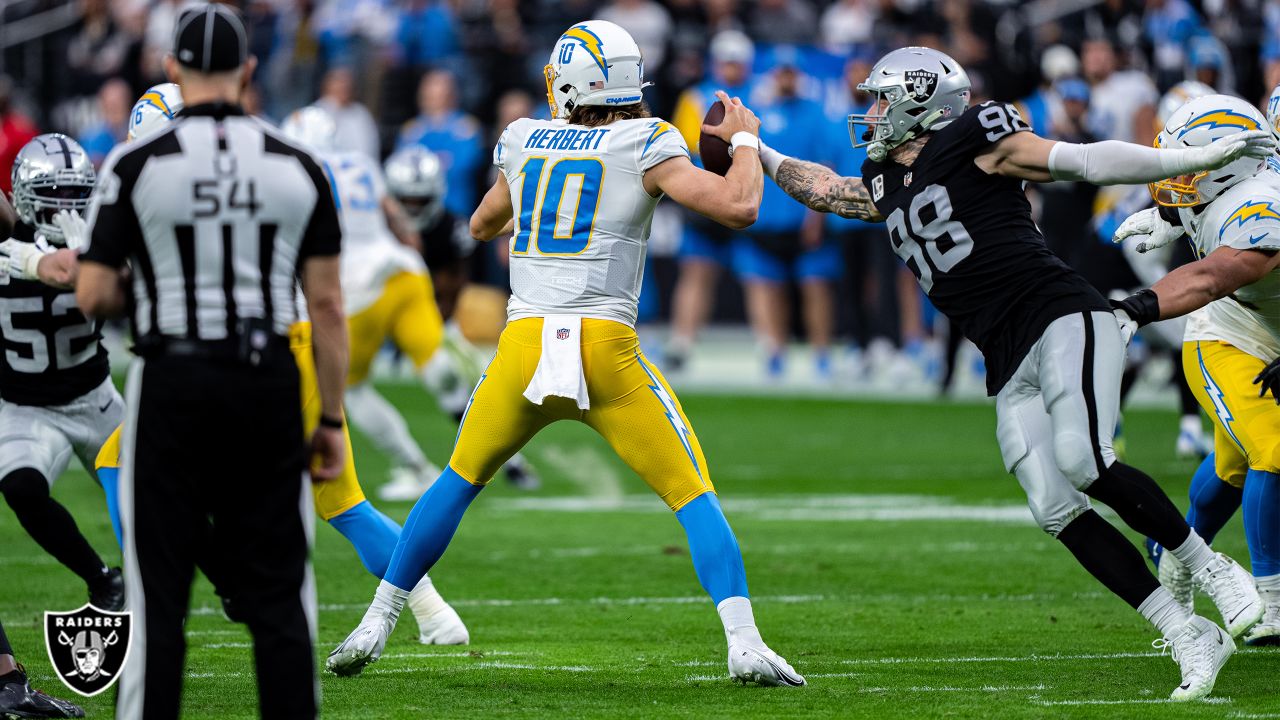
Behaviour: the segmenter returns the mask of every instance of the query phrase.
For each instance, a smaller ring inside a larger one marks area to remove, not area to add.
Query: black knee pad
[[[47,498],[50,494],[49,482],[39,471],[33,468],[20,468],[9,473],[0,480],[0,493],[4,494],[10,505],[28,500]]]

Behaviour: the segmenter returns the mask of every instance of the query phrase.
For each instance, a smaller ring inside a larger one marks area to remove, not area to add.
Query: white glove
[[[39,281],[37,270],[39,260],[54,249],[40,239],[35,243],[28,243],[12,239],[0,242],[0,252],[5,258],[5,262],[8,278],[15,279]]]
[[[53,218],[53,223],[62,231],[66,247],[79,252],[88,245],[89,237],[87,222],[77,211],[60,210]]]
[[[1130,215],[1117,229],[1112,239],[1113,243],[1119,244],[1132,237],[1138,241],[1136,248],[1139,253],[1143,253],[1166,246],[1185,234],[1184,228],[1172,225],[1159,216],[1158,208],[1150,208]]]
[[[1276,138],[1270,130],[1254,130],[1236,133],[1219,139],[1206,146],[1185,149],[1177,164],[1183,166],[1171,175],[1178,175],[1200,170],[1216,170],[1244,156],[1260,159],[1269,158],[1276,150]]]
[[[1121,334],[1124,347],[1127,347],[1139,328],[1138,323],[1131,318],[1123,309],[1112,309],[1118,323]]]

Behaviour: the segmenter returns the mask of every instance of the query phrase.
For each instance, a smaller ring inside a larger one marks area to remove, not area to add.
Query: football
[[[732,162],[729,152],[730,145],[720,138],[703,132],[699,138],[699,152],[704,168],[719,175],[723,176],[727,174]],[[704,124],[712,126],[718,125],[723,121],[725,113],[724,105],[718,99],[709,109],[704,119]]]

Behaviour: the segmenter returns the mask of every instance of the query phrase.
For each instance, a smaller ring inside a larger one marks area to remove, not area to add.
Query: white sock
[[[1198,415],[1185,415],[1181,417],[1180,424],[1180,431],[1188,433],[1198,437],[1204,433],[1203,426],[1200,416]]]
[[[1215,559],[1216,555],[1197,533],[1192,529],[1188,537],[1181,546],[1170,551],[1190,572],[1193,576],[1205,568]]]
[[[420,624],[449,606],[435,588],[430,576],[424,576],[417,584],[408,595],[408,604],[415,617]]]
[[[373,600],[364,617],[377,616],[386,616],[391,619],[393,625],[398,619],[399,614],[409,596],[409,592],[399,588],[383,579],[378,586]]]
[[[1274,599],[1269,599],[1270,603],[1280,600],[1280,574],[1267,576],[1255,577],[1256,584],[1260,592],[1272,594]]]
[[[426,471],[428,464],[427,458],[410,433],[406,421],[393,405],[382,396],[367,382],[347,389],[345,396],[345,407],[348,418],[384,452],[392,456],[399,465],[409,468],[420,474]]]
[[[1166,588],[1160,586],[1138,606],[1138,612],[1158,629],[1164,638],[1171,638],[1193,617],[1173,597]]]
[[[725,599],[716,606],[724,627],[727,641],[731,643],[736,641],[749,646],[764,646],[762,638],[756,627],[750,600],[745,597],[738,596]]]

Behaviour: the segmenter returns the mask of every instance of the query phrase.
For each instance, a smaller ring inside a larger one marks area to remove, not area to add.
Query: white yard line
[[[1159,657],[1163,654],[1155,652],[1112,653],[1057,655],[1045,655],[1033,654],[1022,656],[951,657],[942,656],[936,657],[886,658],[849,659],[840,661],[841,664],[850,665],[938,664],[961,663],[1035,662],[1045,662],[1085,660]]]
[[[958,692],[982,692],[991,693],[1037,691],[1049,689],[1047,685],[1039,684],[1035,685],[1015,686],[994,686],[990,685],[975,687],[937,686],[879,687],[870,687],[858,688],[859,692],[872,693],[900,693],[904,692],[927,693]]]
[[[1114,700],[1098,699],[1063,700],[1054,701],[1042,700],[1033,700],[1034,704],[1047,707],[1056,706],[1100,706],[1146,704],[1175,704],[1175,701],[1168,698],[1153,698],[1149,699],[1118,699]],[[1233,699],[1225,697],[1204,698],[1201,702],[1207,704],[1231,704]]]
[[[479,659],[487,657],[516,656],[522,656],[537,655],[538,653],[503,651],[482,651],[465,650],[459,651],[422,652],[412,653],[389,653],[381,655],[381,659],[418,658],[472,658]]]
[[[580,446],[569,449],[559,444],[551,444],[541,449],[540,457],[548,465],[575,484],[585,496],[605,504],[620,503],[624,497],[624,492],[621,478],[613,466],[592,447]]]

